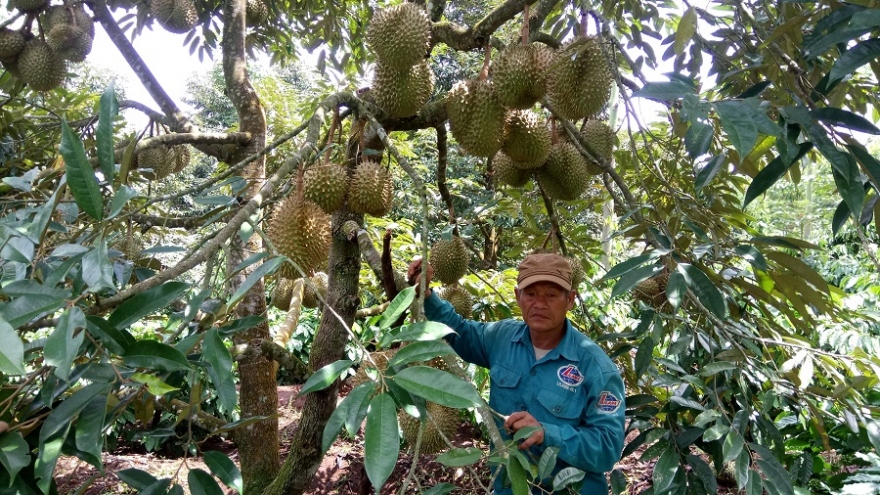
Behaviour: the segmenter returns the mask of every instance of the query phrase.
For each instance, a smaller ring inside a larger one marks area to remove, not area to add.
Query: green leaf
[[[161,396],[174,391],[179,390],[179,388],[169,385],[156,376],[142,373],[133,373],[130,378],[132,381],[146,385],[147,389],[151,395]]]
[[[232,460],[225,454],[219,451],[207,451],[203,453],[204,462],[213,474],[225,484],[239,493],[243,492],[243,484],[241,472]]]
[[[212,328],[205,335],[202,345],[203,353],[201,357],[211,365],[208,373],[216,391],[221,405],[228,412],[233,412],[238,402],[233,371],[233,362],[229,351],[222,341],[216,328]]]
[[[736,99],[745,99],[760,96],[773,82],[769,80],[766,80],[755,84],[746,90],[742,93],[736,96]]]
[[[394,342],[407,341],[420,341],[437,340],[456,332],[441,322],[424,321],[401,327],[400,331],[395,334],[388,332],[380,339],[380,347],[387,347]]]
[[[581,481],[585,476],[585,472],[579,469],[572,467],[566,467],[559,471],[553,479],[553,487],[554,491],[559,490],[567,486]]]
[[[777,156],[756,175],[747,189],[743,202],[743,209],[755,199],[765,192],[781,178],[783,177],[788,170],[794,163],[786,165],[780,156]],[[802,143],[806,145],[812,143]]]
[[[703,439],[705,442],[709,442],[717,440],[721,438],[730,431],[730,427],[724,424],[718,423],[706,430],[703,435]]]
[[[753,266],[755,268],[762,271],[767,271],[768,269],[766,261],[762,253],[756,247],[745,244],[735,246],[734,251]]]
[[[482,399],[471,384],[447,372],[434,368],[423,366],[414,366],[403,369],[393,377],[394,382],[411,393],[448,407],[459,409],[472,407],[480,403]]]
[[[861,42],[849,49],[838,57],[828,74],[829,83],[837,81],[853,73],[861,67],[880,56],[880,39],[876,38],[872,38]]]
[[[682,263],[677,266],[679,272],[683,274],[689,286],[694,292],[701,303],[715,315],[720,318],[724,318],[726,314],[726,307],[722,293],[720,291],[706,274],[697,267],[686,263]]]
[[[626,476],[621,469],[614,469],[610,475],[610,485],[611,491],[613,495],[620,495],[626,493],[627,486],[628,484]]]
[[[364,463],[366,472],[377,493],[381,493],[386,480],[391,474],[398,460],[400,445],[396,405],[390,394],[383,393],[376,396],[371,402],[367,418],[364,437]]]
[[[378,324],[381,330],[386,330],[392,326],[400,317],[403,313],[407,311],[415,298],[415,287],[408,287],[398,293],[382,314]]]
[[[764,493],[763,481],[760,474],[755,469],[750,469],[750,473],[747,484],[746,489],[746,495],[763,495]]]
[[[240,285],[227,302],[227,306],[231,308],[244,297],[249,290],[259,281],[276,270],[284,261],[285,257],[275,257],[263,263],[256,269],[246,277],[245,281]]]
[[[24,347],[21,339],[13,327],[0,315],[0,373],[8,375],[22,375],[26,374],[23,357],[24,351]]]
[[[239,332],[250,329],[268,320],[264,316],[256,315],[251,315],[246,317],[236,319],[222,326],[218,329],[221,335],[227,337]]]
[[[873,184],[876,190],[880,190],[880,162],[866,149],[860,145],[851,144],[847,146],[848,150],[854,155]]]
[[[737,458],[743,450],[744,446],[744,440],[740,433],[734,430],[735,431],[729,431],[725,437],[722,445],[723,457],[723,463],[729,462]]]
[[[355,437],[367,413],[370,402],[370,398],[376,389],[376,384],[370,380],[360,384],[352,390],[342,402],[348,401],[351,403],[346,405],[347,412],[344,416],[344,422],[345,428],[351,437]]]
[[[130,200],[141,195],[140,193],[134,189],[126,185],[122,185],[112,199],[110,207],[110,212],[107,218],[108,220],[116,217],[122,210],[125,204]]]
[[[53,409],[43,424],[40,431],[40,443],[44,442],[56,433],[69,426],[84,408],[96,397],[102,394],[106,395],[110,388],[110,384],[104,383],[93,383],[78,390]]]
[[[689,466],[691,466],[692,470],[703,485],[706,494],[711,494],[718,493],[718,483],[714,472],[712,469],[703,459],[696,455],[687,454],[686,457],[686,461]]]
[[[0,435],[0,462],[9,474],[10,482],[10,488],[16,476],[19,471],[30,464],[30,450],[27,443],[22,437],[20,432],[16,431],[6,431]]]
[[[125,330],[118,330],[101,317],[91,315],[86,317],[87,323],[87,331],[107,348],[111,352],[118,355],[124,354],[125,350],[136,342],[134,338]]]
[[[871,443],[874,447],[876,451],[880,452],[880,422],[873,420],[865,420],[865,427],[868,438]]]
[[[809,111],[812,117],[829,125],[842,127],[861,132],[874,135],[880,134],[880,130],[875,125],[865,118],[849,111],[838,108],[824,107],[826,108],[819,108]],[[878,45],[880,48],[880,39],[877,39]]]
[[[438,356],[449,355],[455,355],[455,351],[447,344],[443,341],[419,341],[411,343],[399,349],[389,361],[388,366],[392,367],[413,362],[428,361]]]
[[[555,467],[558,454],[560,450],[559,447],[546,447],[538,462],[538,473],[537,478],[541,480],[549,477]]]
[[[64,296],[58,294],[57,290],[52,289],[35,284],[32,284],[39,289],[25,296],[17,297],[11,302],[4,305],[0,305],[0,318],[4,319],[11,327],[16,328],[41,315],[58,310],[65,305]]]
[[[526,426],[517,431],[512,439],[516,442],[518,442],[527,438],[537,431],[541,431],[543,428],[539,426]]]
[[[196,468],[190,470],[187,477],[191,495],[224,495],[223,491],[215,479],[208,473],[200,469]]]
[[[747,449],[743,449],[735,461],[733,466],[735,479],[736,479],[738,488],[741,490],[748,485],[750,475],[752,473],[750,468],[751,458],[749,451]]]
[[[670,401],[682,407],[702,411],[706,409],[700,402],[677,395],[669,396]]]
[[[100,471],[103,471],[102,459],[101,455],[103,444],[105,418],[107,413],[108,395],[100,395],[91,401],[83,410],[80,414],[75,427],[75,440],[76,448],[82,453],[88,454],[88,462]]]
[[[648,369],[653,359],[653,351],[655,347],[655,342],[651,336],[646,336],[639,344],[634,362],[635,368],[635,372],[637,376],[643,376]]]
[[[726,157],[723,155],[716,155],[705,164],[698,172],[695,179],[695,190],[699,191],[711,181],[723,167]],[[710,131],[708,138],[710,143],[713,135]],[[706,126],[711,132],[712,128],[710,126]],[[708,142],[707,144],[707,152],[708,150]]]
[[[270,418],[270,416],[251,416],[224,425],[221,427],[211,432],[216,435],[222,434],[260,422]]]
[[[458,487],[450,483],[444,482],[438,484],[423,492],[422,491],[422,495],[445,495],[454,491],[455,491]]]
[[[92,292],[99,292],[104,289],[114,289],[113,278],[113,268],[108,257],[106,241],[102,237],[83,258],[81,271],[82,277]]]
[[[666,450],[662,454],[655,465],[652,477],[653,481],[654,493],[661,493],[667,491],[672,485],[676,474],[680,466],[680,460],[678,452],[672,446]]]
[[[654,250],[653,252],[631,258],[614,266],[600,279],[596,282],[600,282],[612,279],[617,278],[641,266],[648,261],[659,257],[660,253]]]
[[[59,152],[64,159],[68,185],[77,205],[90,216],[99,222],[103,220],[103,200],[97,178],[87,158],[83,144],[79,137],[71,130],[66,121],[62,119],[62,137]]]
[[[684,300],[687,292],[687,283],[683,275],[677,272],[674,272],[670,274],[667,282],[666,291],[667,298],[674,309],[678,308]]]
[[[702,367],[697,374],[699,376],[713,376],[719,373],[726,371],[734,370],[739,368],[739,365],[737,363],[725,361],[720,361],[711,363],[710,363]]]
[[[322,453],[326,453],[340,433],[347,417],[353,407],[356,407],[350,399],[351,393],[348,394],[337,406],[331,414],[324,428],[322,435]],[[365,383],[360,385],[367,385]]]
[[[721,120],[722,127],[739,155],[741,161],[745,158],[754,147],[757,140],[758,132],[750,107],[742,100],[727,100],[714,103],[714,107]]]
[[[144,317],[158,311],[166,309],[171,303],[180,298],[189,287],[187,283],[171,281],[145,291],[134,296],[123,303],[112,313],[108,319],[109,324],[119,329],[125,328],[138,321]]]
[[[761,457],[756,461],[764,476],[765,486],[772,495],[794,495],[794,490],[791,478],[788,472],[771,451],[761,445],[754,443],[750,443],[749,447]]]
[[[134,468],[130,468],[118,471],[115,474],[121,481],[127,484],[136,490],[142,491],[151,485],[157,482],[158,480],[148,472]]]
[[[821,126],[811,126],[810,131],[810,136],[817,149],[831,164],[834,172],[833,176],[841,197],[847,204],[851,212],[861,212],[865,194],[860,172],[854,158],[848,153],[842,152],[829,138]]]
[[[163,478],[159,480],[139,491],[138,495],[175,495],[173,488],[170,492],[168,488],[171,485],[172,481],[170,478]]]
[[[36,484],[44,494],[48,494],[52,485],[53,475],[58,458],[60,456],[63,443],[66,436],[66,432],[70,425],[70,423],[63,425],[66,429],[55,436],[45,441],[41,440],[37,453],[37,458],[34,468],[34,476],[40,480]]]
[[[140,367],[163,371],[189,371],[191,367],[189,362],[183,353],[171,346],[152,340],[142,340],[135,343],[127,349],[123,356],[123,360],[127,366],[138,368]]]
[[[479,461],[482,456],[482,451],[475,447],[469,447],[467,448],[453,448],[439,455],[435,460],[446,467],[461,467],[471,465]]]
[[[99,117],[96,135],[97,154],[100,167],[107,182],[112,184],[115,165],[113,136],[114,132],[114,119],[118,113],[119,108],[117,99],[115,93],[115,88],[112,81],[100,98],[99,109]]]
[[[697,14],[694,8],[690,6],[680,20],[676,31],[673,48],[676,55],[680,55],[683,54],[685,49],[695,33],[697,25]]]
[[[656,265],[645,266],[632,270],[621,276],[612,289],[611,297],[613,298],[619,296],[628,292],[640,282],[655,275],[663,270],[663,266]]]
[[[55,367],[55,375],[67,382],[72,367],[73,361],[79,354],[79,349],[84,340],[84,331],[74,335],[75,330],[86,326],[85,316],[79,306],[73,306],[60,315],[57,326],[47,339],[44,348],[45,363]]]
[[[315,391],[324,389],[331,385],[334,381],[352,365],[354,361],[348,360],[339,360],[321,368],[310,377],[303,386],[298,395],[303,395]]]
[[[80,262],[88,252],[82,252],[71,257],[61,263],[56,267],[44,278],[43,283],[45,287],[55,287],[59,282],[63,281],[73,266]]]
[[[635,98],[637,97],[661,100],[676,100],[690,94],[695,94],[696,92],[693,86],[677,80],[666,82],[648,82],[642,89],[635,91],[631,96]]]
[[[530,495],[530,490],[526,476],[525,471],[522,465],[518,460],[511,457],[507,463],[507,472],[511,485],[511,489],[514,495]]]

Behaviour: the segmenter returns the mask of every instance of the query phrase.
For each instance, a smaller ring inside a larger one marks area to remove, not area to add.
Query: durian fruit
[[[190,164],[191,158],[191,154],[188,145],[174,145],[169,148],[168,152],[170,160],[172,164],[172,173],[179,173]]]
[[[251,27],[258,26],[266,22],[269,17],[269,9],[264,0],[247,0],[246,5],[246,24]]]
[[[613,157],[613,151],[615,135],[613,130],[609,126],[603,122],[598,120],[588,120],[580,132],[582,140],[587,144],[597,153],[599,158],[609,163]],[[592,175],[600,175],[603,171],[599,164],[595,163],[591,160],[587,160],[587,170]]]
[[[66,65],[63,59],[44,41],[38,38],[28,41],[16,60],[17,66],[22,80],[35,90],[40,91],[47,91],[60,86],[66,76]]]
[[[377,105],[391,117],[399,118],[413,116],[423,107],[430,97],[434,89],[435,80],[433,72],[426,60],[402,70],[381,63],[377,64],[372,87],[372,91]]]
[[[552,146],[545,165],[537,172],[538,182],[544,191],[550,198],[568,201],[572,201],[578,198],[587,188],[589,184],[589,175],[586,169],[586,161],[574,145],[570,143],[561,142]]]
[[[444,438],[451,440],[457,431],[460,423],[460,416],[457,410],[432,402],[428,401],[425,408],[429,417],[425,419],[426,423],[423,433],[419,450],[419,454],[433,454],[445,450],[448,446]],[[399,423],[405,442],[413,449],[418,438],[421,420],[410,415],[401,410],[398,414]]]
[[[666,292],[666,288],[668,284],[669,275],[665,273],[644,280],[638,283],[633,290],[633,298],[637,301],[641,301],[661,312],[670,312],[672,307],[668,300]]]
[[[572,269],[571,273],[571,277],[572,289],[576,291],[579,286],[584,280],[586,275],[585,274],[582,263],[578,258],[574,257],[567,257]]]
[[[189,32],[196,24],[198,20],[198,14],[192,0],[151,0],[150,5],[151,13],[158,23],[165,29],[170,32],[180,34]]]
[[[93,39],[84,29],[70,24],[59,24],[50,30],[46,38],[49,45],[61,58],[74,62],[83,62],[92,49]]]
[[[353,388],[371,379],[367,373],[367,369],[375,369],[380,371],[384,371],[387,369],[389,360],[393,357],[397,350],[384,350],[369,353],[372,360],[364,359],[355,375],[350,380],[350,384]]]
[[[448,117],[452,133],[459,144],[471,155],[489,157],[495,154],[501,147],[504,134],[505,111],[495,98],[492,84],[486,80],[464,80],[456,83],[449,92],[446,101]]]
[[[327,163],[312,166],[305,170],[303,180],[303,192],[305,198],[317,204],[327,213],[331,213],[339,208],[343,203],[348,189],[347,172],[345,167],[338,164]]]
[[[405,71],[425,58],[428,52],[431,27],[430,19],[424,9],[415,3],[405,3],[379,10],[374,15],[366,31],[366,42],[381,64],[401,71]]]
[[[26,41],[23,34],[19,31],[6,28],[0,28],[0,62],[10,62],[14,61],[24,48],[26,44]]]
[[[392,204],[392,178],[390,173],[380,164],[372,160],[366,160],[357,165],[350,182],[348,202],[350,209],[357,213],[367,214],[377,217],[382,217],[390,211]]]
[[[94,21],[85,10],[82,4],[78,4],[74,6],[58,5],[49,7],[44,14],[42,23],[44,31],[48,33],[57,27],[64,25],[76,27],[87,33],[90,38],[94,38],[95,32]]]
[[[470,319],[472,315],[474,301],[472,296],[469,291],[460,285],[445,286],[439,291],[438,296],[447,301],[452,305],[456,313],[465,318]]]
[[[308,308],[318,308],[322,299],[326,299],[328,282],[328,277],[326,273],[322,272],[318,272],[310,278],[311,284],[305,283],[303,291],[302,306]],[[317,290],[317,294],[312,285],[312,283]]]
[[[117,242],[113,246],[113,248],[121,252],[124,258],[128,260],[133,261],[140,259],[141,255],[139,254],[144,250],[145,245],[142,239],[138,236],[137,236],[130,233],[125,235]]]
[[[612,73],[605,55],[598,39],[594,37],[581,37],[572,41],[559,51],[549,73],[547,84],[547,94],[558,115],[569,120],[578,120],[598,113],[604,108],[610,96],[612,77]]]
[[[286,278],[279,278],[270,296],[272,306],[283,311],[288,311],[290,308],[290,304],[293,293],[293,289],[294,281]]]
[[[455,236],[450,240],[439,240],[433,245],[430,255],[430,263],[434,270],[434,274],[435,278],[448,285],[456,284],[467,272],[470,256],[468,249],[463,240],[459,236]]]
[[[9,0],[9,6],[14,8],[20,11],[27,12],[36,11],[40,9],[45,6],[48,2],[48,0]]]
[[[536,113],[529,110],[514,110],[509,113],[505,122],[504,139],[502,150],[513,162],[516,167],[527,170],[541,167],[547,158],[551,145],[551,139],[550,132],[545,123],[540,119]]]
[[[306,273],[311,274],[326,266],[331,241],[330,230],[330,217],[317,205],[312,202],[288,196],[273,213],[269,223],[268,236],[280,254],[288,257]],[[279,276],[293,279],[301,277],[299,271],[288,263],[284,263],[279,272]]]
[[[164,145],[157,145],[142,150],[137,153],[137,167],[140,169],[150,169],[153,180],[160,180],[170,175],[174,172],[175,162],[175,157],[170,148]]]
[[[554,59],[552,50],[544,45],[524,45],[516,44],[508,47],[501,52],[491,66],[489,75],[493,82],[494,90],[499,102],[505,107],[515,109],[529,109],[546,93],[546,80],[548,71]]]
[[[0,67],[7,71],[13,77],[17,79],[21,79],[21,75],[18,69],[18,65],[16,59],[11,61],[0,61]]]
[[[531,173],[516,166],[513,161],[503,151],[499,151],[493,158],[492,165],[494,178],[496,185],[506,185],[519,188],[524,186],[528,181],[531,176]]]

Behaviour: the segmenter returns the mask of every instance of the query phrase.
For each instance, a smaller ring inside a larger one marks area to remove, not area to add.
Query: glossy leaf
[[[480,403],[482,399],[471,384],[449,373],[434,368],[423,366],[412,366],[402,370],[393,377],[393,381],[411,393],[448,407],[459,409],[472,407]]]
[[[103,467],[101,454],[104,441],[104,426],[107,413],[108,395],[99,395],[90,402],[81,412],[75,426],[75,440],[76,448],[80,451],[79,455],[88,454],[88,461],[100,471],[103,471]]]
[[[730,430],[729,426],[724,424],[718,423],[705,431],[703,435],[703,441],[709,442],[717,440],[721,438],[726,435]]]
[[[237,429],[245,427],[270,418],[269,416],[251,416],[224,425],[213,432],[215,434],[220,434],[236,430]]]
[[[475,447],[470,447],[466,448],[453,448],[437,456],[436,461],[445,466],[450,467],[461,467],[471,465],[479,461],[482,456],[482,451]]]
[[[243,484],[241,472],[232,460],[225,454],[219,451],[207,451],[203,453],[204,462],[213,474],[225,484],[239,493],[243,492]]]
[[[457,486],[447,482],[443,482],[438,484],[423,492],[422,491],[422,495],[445,495],[454,491],[458,488]]]
[[[733,463],[734,478],[736,479],[738,488],[741,490],[747,486],[752,472],[750,468],[751,460],[750,452],[746,449],[743,449]]]
[[[122,303],[110,316],[107,321],[111,325],[119,329],[125,328],[138,321],[144,317],[158,311],[166,309],[171,303],[180,298],[189,287],[187,283],[171,281],[145,291],[136,295]]]
[[[77,205],[90,216],[100,222],[103,218],[103,200],[97,178],[87,158],[83,144],[79,137],[72,131],[66,121],[62,120],[61,126],[62,134],[59,152],[64,159],[68,185]]]
[[[865,118],[861,116],[846,110],[838,108],[825,107],[815,109],[810,112],[812,117],[829,125],[842,127],[861,132],[874,135],[880,134],[880,130],[875,125]],[[878,42],[878,47],[880,47],[880,40],[873,40]]]
[[[13,480],[21,469],[29,465],[31,460],[30,449],[27,443],[22,437],[20,432],[16,431],[7,431],[0,434],[0,462],[9,474],[11,488]]]
[[[851,212],[861,212],[865,194],[859,168],[851,154],[840,151],[820,126],[811,126],[810,131],[810,136],[816,147],[832,166],[834,179],[841,197],[847,204]]]
[[[245,281],[240,285],[232,295],[227,303],[227,307],[232,307],[239,302],[256,283],[275,271],[284,261],[285,257],[275,257],[263,263],[246,277]]]
[[[538,470],[537,479],[542,480],[549,477],[556,465],[557,458],[560,448],[551,446],[545,448],[538,462]]]
[[[747,484],[746,489],[746,495],[764,495],[764,490],[763,481],[760,474],[755,469],[750,469],[750,473]]]
[[[663,267],[659,265],[651,265],[649,266],[645,266],[632,270],[621,276],[612,289],[611,297],[613,298],[629,292],[633,288],[640,282],[657,274],[663,270]]]
[[[447,344],[443,341],[417,341],[400,348],[388,362],[388,367],[395,367],[402,364],[407,364],[412,362],[427,361],[439,356],[448,355],[455,355],[455,351]]]
[[[683,275],[677,272],[674,272],[670,274],[667,282],[666,293],[670,305],[675,309],[677,309],[685,299],[687,291],[687,283]]]
[[[678,453],[674,448],[670,447],[664,451],[655,465],[652,476],[654,489],[655,493],[661,493],[667,491],[672,485],[680,466]]]
[[[791,478],[788,472],[771,451],[760,445],[752,442],[749,446],[759,457],[756,461],[763,475],[765,486],[772,495],[778,494],[783,495],[794,495],[794,490]]]
[[[716,102],[714,107],[720,118],[722,127],[739,155],[741,160],[748,155],[754,147],[757,140],[758,132],[752,113],[747,104],[740,100],[728,100]]]
[[[530,491],[524,468],[520,462],[512,456],[508,459],[506,472],[510,483],[510,487],[514,495],[529,495]]]
[[[118,190],[111,201],[110,207],[110,211],[107,218],[108,220],[116,217],[120,213],[127,202],[136,197],[140,196],[140,193],[136,190],[123,184]]]
[[[233,371],[233,362],[229,351],[220,337],[216,328],[211,328],[205,335],[202,345],[203,353],[201,357],[211,365],[208,373],[217,393],[220,403],[226,411],[233,412],[238,402]]]
[[[382,393],[372,399],[367,417],[364,438],[364,464],[366,472],[377,493],[381,493],[386,480],[391,474],[398,460],[400,444],[398,429],[397,412],[395,402],[389,393]]]
[[[114,289],[113,278],[113,268],[108,257],[107,246],[105,240],[101,238],[83,258],[82,263],[82,276],[89,288],[91,292],[99,292],[105,289]]]
[[[696,31],[697,25],[697,14],[694,8],[689,7],[679,21],[675,36],[673,47],[676,55],[682,55],[685,49],[691,40]]]
[[[632,98],[638,97],[661,100],[676,100],[690,94],[695,94],[695,89],[690,85],[678,80],[674,80],[667,82],[647,82],[644,87],[632,93]]]
[[[306,382],[301,389],[298,395],[303,395],[315,391],[324,389],[328,387],[354,363],[350,360],[338,360],[323,367],[314,373]]]
[[[159,480],[148,472],[135,468],[130,468],[118,471],[115,474],[121,481],[127,484],[136,490],[141,491],[152,485]]]
[[[711,182],[712,180],[723,167],[727,158],[722,155],[717,155],[708,161],[697,173],[694,186],[695,190],[699,191]],[[713,134],[709,134],[709,140],[710,142]],[[706,151],[708,151],[708,143],[706,143]]]
[[[130,378],[132,381],[146,385],[147,389],[152,395],[160,396],[180,389],[172,386],[163,381],[158,377],[153,375],[141,373],[133,373]]]
[[[24,375],[26,372],[23,359],[24,347],[21,339],[13,327],[0,315],[0,373],[8,375]]]
[[[208,473],[200,469],[196,468],[190,470],[187,477],[191,495],[224,495],[224,492],[214,478]]]
[[[880,39],[873,38],[860,42],[843,53],[835,60],[834,64],[828,74],[828,81],[833,82],[839,80],[853,73],[864,65],[879,57],[880,57]]]
[[[648,261],[655,259],[659,256],[660,253],[653,252],[631,258],[612,267],[598,282],[604,281],[617,278],[641,266]]]
[[[408,341],[423,341],[440,339],[450,334],[455,333],[451,328],[442,323],[429,321],[423,321],[404,326],[397,334],[387,333],[381,338],[380,347],[386,347],[395,342]]]
[[[37,458],[34,467],[34,476],[40,480],[36,484],[44,494],[48,494],[52,485],[54,471],[59,457],[66,433],[69,428],[70,424],[66,423],[64,426],[65,430],[46,440],[41,439],[39,447],[37,450]]]
[[[726,314],[726,305],[722,294],[709,277],[696,266],[684,263],[680,263],[678,267],[679,272],[683,274],[689,286],[694,292],[702,305],[719,318],[724,318]]]
[[[862,166],[863,169],[877,190],[880,191],[880,161],[876,158],[866,149],[863,146],[851,144],[846,147],[855,157]]]
[[[100,98],[98,123],[96,131],[96,142],[98,162],[102,172],[107,182],[112,182],[115,166],[113,132],[114,134],[114,119],[118,113],[119,107],[118,101],[116,97],[114,84],[111,80],[111,84],[107,87]]]
[[[136,342],[134,338],[125,330],[119,330],[112,326],[104,319],[97,316],[91,315],[86,317],[87,323],[86,327],[88,332],[111,352],[118,355],[124,354],[125,350]]]
[[[348,401],[351,403],[346,405],[347,412],[344,416],[344,423],[346,431],[353,437],[356,435],[368,411],[371,397],[376,389],[376,384],[371,381],[367,381],[352,389],[343,401]],[[343,406],[340,403],[339,409]]]
[[[559,471],[555,476],[552,483],[554,491],[559,490],[565,487],[583,480],[586,474],[582,470],[572,467],[566,467]]]
[[[349,414],[352,408],[357,407],[350,398],[351,393],[340,402],[331,414],[323,429],[322,438],[322,453],[325,453],[331,446],[341,431],[345,422],[346,418]]]
[[[66,381],[70,373],[74,359],[78,356],[80,347],[84,340],[84,332],[76,333],[76,330],[86,327],[85,316],[79,306],[73,306],[62,313],[58,320],[57,326],[47,339],[44,348],[45,361],[49,365],[55,367],[55,375]]]
[[[723,462],[726,463],[731,461],[737,458],[743,450],[745,444],[743,437],[736,430],[728,432],[722,444],[723,456]]]
[[[651,336],[646,336],[639,344],[637,352],[634,360],[635,370],[635,374],[638,376],[643,376],[648,369],[653,359],[653,351],[655,347],[655,342]]]
[[[165,371],[189,371],[191,368],[190,364],[185,355],[174,347],[156,341],[148,340],[138,341],[127,349],[123,356],[123,360],[127,366],[138,368],[144,368]]]
[[[736,96],[736,99],[745,99],[760,96],[772,83],[772,81],[766,80],[755,84],[742,93]]]
[[[93,383],[78,390],[52,410],[40,429],[40,442],[42,443],[63,429],[68,427],[85,407],[94,399],[99,395],[105,394],[110,390],[110,385],[105,383]]]
[[[690,454],[685,456],[686,461],[702,484],[706,494],[713,494],[718,492],[718,483],[713,469],[699,456]]]
[[[17,297],[12,301],[6,304],[0,306],[0,318],[4,319],[11,327],[16,328],[28,322],[37,317],[47,313],[56,311],[65,305],[65,299],[52,291],[44,290],[45,291],[35,292],[21,297]]]
[[[378,324],[381,330],[387,330],[399,319],[402,314],[408,310],[415,298],[415,287],[408,287],[398,293],[382,314]]]

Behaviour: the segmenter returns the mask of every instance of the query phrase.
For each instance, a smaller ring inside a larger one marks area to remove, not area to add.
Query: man
[[[553,476],[564,467],[573,466],[586,472],[580,494],[596,495],[608,493],[604,474],[619,460],[624,440],[624,387],[617,367],[595,343],[572,326],[565,314],[573,307],[576,292],[571,285],[571,267],[567,259],[557,254],[542,253],[528,255],[520,264],[515,294],[523,319],[484,323],[464,319],[453,311],[452,306],[428,289],[425,300],[425,314],[428,319],[446,324],[458,333],[448,335],[446,339],[462,359],[490,369],[490,407],[505,416],[502,433],[515,432],[529,425],[542,428],[521,442],[519,448],[530,452],[537,461],[548,446],[559,448],[556,467],[544,484],[549,492]],[[410,264],[408,276],[411,283],[417,282],[421,271],[421,260]],[[495,483],[495,495],[512,494],[510,487],[504,487],[504,476],[498,476]],[[429,267],[426,278],[429,285],[432,273]]]

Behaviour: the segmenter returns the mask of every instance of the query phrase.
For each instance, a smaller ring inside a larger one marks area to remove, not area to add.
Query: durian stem
[[[588,15],[587,11],[582,9],[581,11],[579,28],[580,32],[580,36],[586,37],[588,33]]]
[[[478,78],[481,81],[485,81],[488,77],[488,73],[489,67],[491,60],[491,56],[492,46],[488,43],[485,48],[485,51],[483,65]]]
[[[339,108],[335,106],[331,125],[327,137],[325,144],[324,163],[329,163],[331,152],[331,145],[336,132],[337,125],[339,124],[340,117],[339,112]]]
[[[523,14],[523,19],[521,35],[521,45],[528,45],[529,35],[530,4],[526,3],[524,7]]]
[[[451,194],[447,186],[446,173],[448,163],[447,154],[448,156],[447,132],[445,126],[436,126],[438,155],[437,180],[438,190],[448,209],[449,222],[453,227],[453,232],[455,236],[459,235]]]
[[[7,26],[12,24],[25,14],[21,12],[18,12],[18,13],[14,15],[9,19],[0,23],[0,29],[7,27]]]
[[[565,247],[564,237],[560,229],[558,217],[553,206],[553,202],[547,195],[543,189],[538,184],[552,228],[551,233],[555,233],[557,239],[559,243],[559,248],[564,256],[568,256],[567,248]]]

